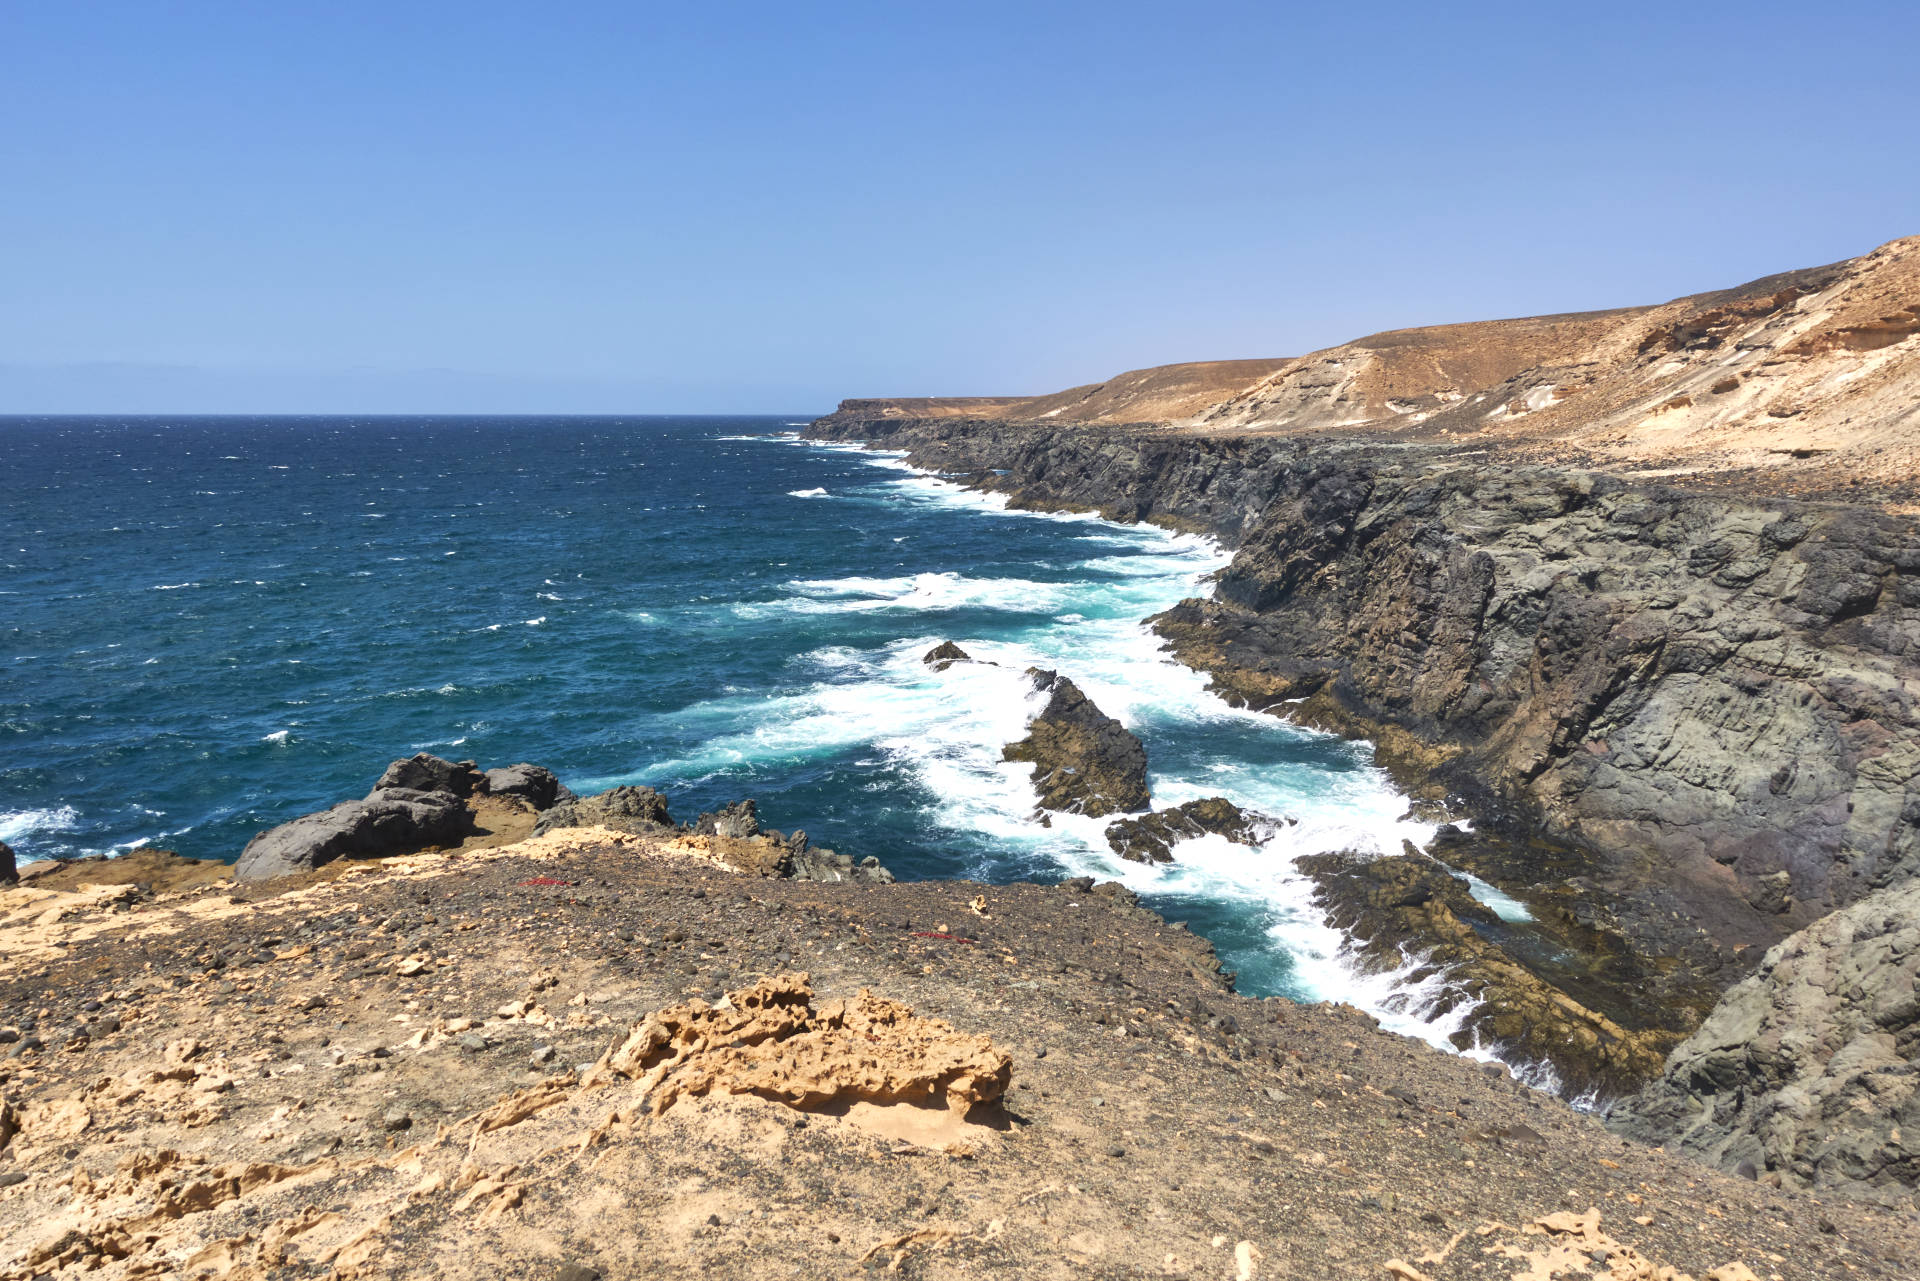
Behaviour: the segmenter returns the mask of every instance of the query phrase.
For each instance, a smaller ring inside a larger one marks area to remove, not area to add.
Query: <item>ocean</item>
[[[580,794],[640,782],[664,792],[677,819],[751,796],[766,823],[913,878],[1117,879],[1214,941],[1245,992],[1354,1002],[1399,1029],[1441,1044],[1465,1014],[1424,1018],[1429,990],[1350,968],[1292,864],[1297,855],[1352,849],[1390,853],[1431,836],[1360,745],[1228,706],[1162,651],[1142,619],[1208,587],[1228,554],[1208,539],[1077,515],[1023,513],[882,453],[800,440],[798,418],[17,418],[0,422],[11,471],[0,531],[0,833],[24,859],[157,847],[232,861],[256,831],[366,791],[389,760],[412,753],[547,765]],[[1059,668],[1145,742],[1156,806],[1216,795],[1291,823],[1258,849],[1210,837],[1181,844],[1170,867],[1125,863],[1105,847],[1102,819],[1037,820],[1027,767],[998,759],[1039,705],[1024,668]],[[920,655],[949,638],[986,663],[931,672]]]

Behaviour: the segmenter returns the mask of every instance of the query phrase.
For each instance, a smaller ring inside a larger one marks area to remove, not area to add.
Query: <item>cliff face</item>
[[[1769,951],[1758,971],[1729,991],[1702,1027],[1673,1053],[1661,1078],[1611,1118],[1620,1129],[1661,1142],[1677,1137],[1680,1146],[1725,1168],[1756,1176],[1770,1171],[1803,1185],[1863,1188],[1884,1195],[1920,1186],[1920,1147],[1904,1142],[1902,1131],[1920,1128],[1920,1067],[1913,1059],[1920,1033],[1920,882],[1909,881],[1828,916]]]
[[[1416,796],[1451,803],[1509,841],[1471,842],[1451,860],[1504,885],[1575,897],[1565,914],[1590,917],[1653,967],[1660,959],[1694,1017],[1767,946],[1818,915],[1920,868],[1920,739],[1913,704],[1920,687],[1920,533],[1908,519],[1856,508],[1688,491],[1601,474],[1511,466],[1438,450],[944,420],[866,420],[842,416],[815,424],[816,434],[907,449],[917,466],[967,475],[1029,507],[1080,507],[1212,533],[1238,547],[1211,601],[1188,601],[1155,621],[1176,652],[1234,700],[1377,742],[1381,759]]]

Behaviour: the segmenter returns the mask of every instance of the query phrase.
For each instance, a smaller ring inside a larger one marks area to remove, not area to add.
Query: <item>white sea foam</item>
[[[22,810],[0,811],[0,843],[15,844],[34,834],[71,831],[78,823],[78,813],[72,806],[63,806]]]
[[[288,742],[290,735],[290,730],[283,729],[263,736],[262,741],[282,745]]]
[[[825,498],[830,496],[826,489],[819,487],[788,491],[789,496],[800,498]]]

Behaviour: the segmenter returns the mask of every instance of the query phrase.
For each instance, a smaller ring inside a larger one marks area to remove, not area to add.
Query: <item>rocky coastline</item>
[[[1642,1083],[1771,947],[1817,920],[1920,871],[1920,740],[1912,699],[1920,687],[1920,528],[1875,504],[1816,501],[1537,464],[1480,448],[1378,441],[1362,433],[1312,438],[1208,434],[1154,424],[1100,427],[860,411],[819,419],[806,434],[904,452],[909,463],[1035,510],[1079,510],[1214,536],[1234,552],[1209,599],[1187,601],[1151,621],[1177,659],[1204,672],[1229,701],[1375,744],[1376,758],[1425,813],[1469,826],[1449,829],[1444,867],[1479,876],[1527,905],[1542,926],[1518,946],[1484,924],[1473,933],[1546,988],[1622,1032],[1634,1052],[1574,1073],[1617,1097]],[[1357,919],[1379,910],[1351,881],[1322,888],[1330,911]],[[1558,941],[1575,966],[1544,964],[1544,941]],[[1555,1063],[1585,1061],[1587,1049],[1568,1044]],[[1434,948],[1442,935],[1405,940]]]

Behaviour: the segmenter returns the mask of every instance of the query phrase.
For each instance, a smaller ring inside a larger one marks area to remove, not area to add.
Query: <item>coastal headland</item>
[[[1241,994],[1207,941],[1149,911],[1119,884],[895,883],[880,850],[840,856],[739,802],[678,825],[648,787],[576,796],[538,766],[397,760],[368,792],[258,835],[232,868],[154,852],[28,868],[0,893],[0,1277],[783,1276],[1603,1277],[1671,1281],[1912,1275],[1920,1258],[1920,1071],[1920,801],[1913,697],[1920,691],[1920,239],[1847,261],[1654,307],[1383,334],[1301,358],[1173,365],[1046,397],[849,401],[807,434],[904,452],[911,464],[1035,510],[1082,510],[1212,535],[1234,552],[1210,592],[1150,620],[1170,651],[1236,704],[1365,741],[1438,834],[1426,848],[1322,855],[1303,868],[1363,964],[1421,964],[1481,1044],[1551,1072],[1558,1092],[1384,1030],[1360,1010]],[[1100,816],[1119,856],[1165,862],[1197,833],[1253,844],[1267,822],[1216,797],[1152,811],[1144,745],[1060,671],[1030,672],[1046,701],[1006,759],[1032,763],[1039,811]],[[949,640],[924,657],[933,672],[975,660]],[[1494,912],[1469,875],[1521,909]]]
[[[1770,950],[1830,913],[1895,893],[1920,870],[1920,739],[1916,733],[1920,630],[1920,237],[1849,260],[1655,306],[1384,333],[1295,359],[1144,369],[1056,396],[978,401],[849,400],[807,434],[902,451],[910,463],[1033,509],[1085,510],[1212,535],[1235,552],[1211,592],[1151,620],[1171,651],[1231,701],[1375,744],[1378,761],[1443,829],[1433,847],[1400,860],[1319,861],[1322,902],[1382,965],[1423,954],[1494,1011],[1510,1044],[1548,1011],[1581,1013],[1527,1041],[1573,1086],[1617,1098],[1648,1082],[1735,982],[1773,966]],[[1825,1048],[1783,1070],[1762,1046],[1663,1087],[1688,1102],[1688,1141],[1729,1167],[1910,1188],[1920,1170],[1899,1136],[1916,1103],[1911,962],[1824,1027],[1800,1027]],[[1476,909],[1457,874],[1480,877],[1528,907],[1522,924]],[[1858,1099],[1844,1124],[1832,1099]]]

